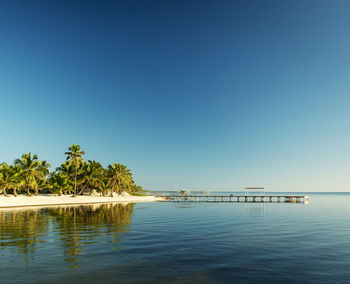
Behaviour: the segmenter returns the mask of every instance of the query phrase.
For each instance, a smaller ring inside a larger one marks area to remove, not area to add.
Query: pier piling
[[[206,195],[169,195],[163,196],[165,199],[165,201],[174,202],[212,202],[233,203],[237,203],[241,202],[250,203],[258,203],[256,202],[265,203],[273,203],[277,202],[278,203],[282,202],[287,203],[309,203],[309,196],[299,195],[266,195],[262,196],[252,195],[234,195],[213,195],[212,196]]]

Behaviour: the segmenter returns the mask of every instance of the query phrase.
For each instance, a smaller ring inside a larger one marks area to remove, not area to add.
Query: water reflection
[[[134,207],[133,203],[128,204],[108,204],[90,205],[68,206],[31,209],[22,209],[6,210],[0,211],[0,249],[4,250],[8,249],[13,250],[23,255],[26,261],[34,256],[35,251],[41,247],[40,244],[45,243],[50,241],[50,236],[54,235],[59,238],[58,242],[63,251],[64,259],[72,269],[79,266],[78,259],[79,255],[83,252],[84,247],[101,242],[105,242],[116,243],[121,241],[121,235],[129,230],[128,226],[131,222]]]
[[[246,215],[250,217],[261,217],[265,216],[265,203],[245,203]]]
[[[1,249],[8,247],[12,247],[17,248],[18,253],[27,254],[34,252],[35,248],[37,244],[43,236],[47,234],[48,220],[46,214],[43,214],[37,210],[14,210],[12,211],[0,211],[0,245]]]

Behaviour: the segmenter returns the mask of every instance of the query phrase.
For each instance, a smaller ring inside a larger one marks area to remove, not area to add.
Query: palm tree
[[[96,182],[96,186],[100,192],[101,192],[103,196],[106,196],[108,192],[109,186],[108,182],[108,178],[107,177],[103,177],[103,178],[97,181]]]
[[[5,190],[12,189],[15,196],[17,196],[17,190],[21,188],[23,185],[22,174],[22,170],[17,165],[13,166],[12,165],[10,166],[5,163],[1,163],[3,164],[0,164],[0,189],[6,197],[7,195],[7,191]]]
[[[132,192],[136,193],[140,193],[144,191],[143,190],[142,186],[139,186],[135,184],[132,186]]]
[[[31,196],[30,190],[32,189],[35,191],[35,195],[39,194],[38,193],[38,182],[44,179],[45,179],[45,175],[41,167],[41,164],[39,160],[38,161],[38,156],[34,154],[33,157],[30,152],[29,154],[24,154],[22,155],[22,159],[16,159],[14,163],[15,165],[19,166],[22,170],[22,174],[24,182],[24,185],[27,191],[27,196]]]
[[[85,190],[87,188],[91,189],[90,190],[90,195],[92,194],[92,190],[95,189],[99,189],[99,181],[100,183],[104,176],[104,169],[100,163],[93,160],[93,161],[89,160],[85,165],[83,170],[83,174],[82,183],[83,185],[81,190],[79,194]]]
[[[0,189],[3,192],[4,196],[7,196],[7,194],[6,190],[10,188],[12,188],[11,187],[13,183],[13,177],[10,166],[9,167],[6,163],[2,163],[1,165],[0,163]]]
[[[38,185],[35,191],[35,195],[38,195],[38,190],[44,190],[51,189],[52,187],[52,185],[48,183],[47,178],[47,177],[50,173],[49,168],[52,166],[45,160],[44,160],[40,162],[40,165],[38,170],[40,171],[42,175],[42,180],[41,178],[38,182]]]
[[[69,147],[69,151],[64,153],[68,156],[63,164],[53,172],[49,172],[50,164],[46,161],[39,161],[37,155],[29,153],[22,154],[21,159],[16,159],[13,166],[5,163],[0,164],[0,191],[6,196],[11,189],[16,197],[18,190],[24,190],[30,197],[33,191],[36,196],[40,190],[48,190],[54,193],[65,194],[71,194],[75,197],[86,189],[90,190],[91,195],[94,189],[100,191],[105,197],[109,190],[112,197],[114,192],[121,193],[123,190],[137,192],[141,192],[142,188],[136,185],[132,177],[132,174],[126,166],[119,163],[114,163],[106,169],[99,163],[93,160],[85,163],[82,157],[85,153],[81,150],[79,145],[74,144]]]
[[[51,166],[46,160],[42,160],[44,161],[41,161],[39,169],[45,176],[48,176],[50,172],[49,169]]]
[[[23,172],[22,168],[18,165],[12,165],[14,166],[10,166],[10,171],[12,176],[12,180],[11,187],[13,189],[13,193],[17,198],[17,190],[21,190],[25,186],[25,182],[23,179]]]
[[[109,165],[108,168],[108,185],[110,188],[111,192],[110,196],[113,197],[113,192],[115,192],[119,193],[119,192],[122,188],[126,188],[132,185],[132,175],[129,169],[125,166],[119,163],[113,163],[113,165]]]
[[[67,155],[66,161],[68,161],[70,165],[74,165],[75,169],[74,184],[74,191],[73,196],[76,197],[77,189],[77,181],[78,169],[79,165],[83,163],[82,155],[86,154],[85,153],[85,152],[80,150],[80,146],[75,144],[74,144],[69,147],[69,151],[64,153]]]
[[[62,163],[60,167],[56,168],[56,171],[60,178],[60,180],[58,181],[65,195],[66,194],[72,194],[74,187],[74,182],[71,177],[75,174],[75,170],[72,167],[66,160],[64,163]]]
[[[51,188],[50,189],[52,193],[58,193],[61,197],[62,193],[65,193],[70,190],[69,178],[64,174],[62,172],[58,172],[56,171],[51,173],[49,178],[48,181],[48,182],[51,186]]]

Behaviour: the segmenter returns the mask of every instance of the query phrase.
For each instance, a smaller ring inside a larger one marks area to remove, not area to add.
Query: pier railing
[[[230,194],[232,195],[163,195],[165,201],[174,202],[222,202],[220,203],[227,202],[232,202],[255,203],[261,203],[270,202],[268,203],[276,202],[299,203],[309,203],[309,196],[303,195],[243,195],[236,195]]]

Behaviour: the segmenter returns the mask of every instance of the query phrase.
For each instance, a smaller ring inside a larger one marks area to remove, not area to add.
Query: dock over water
[[[303,195],[234,195],[229,195],[166,195],[162,197],[165,198],[165,201],[172,202],[207,202],[234,203],[232,202],[239,203],[280,203],[278,202],[285,203],[309,203],[309,196]]]

